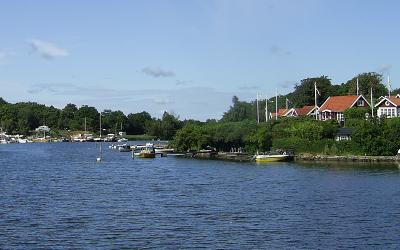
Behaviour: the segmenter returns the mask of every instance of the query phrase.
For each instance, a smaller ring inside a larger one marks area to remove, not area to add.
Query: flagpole
[[[391,90],[390,81],[390,77],[388,74],[388,97],[392,96],[391,95]]]
[[[359,96],[359,79],[357,76],[357,80],[356,91],[357,96]]]
[[[275,97],[276,101],[275,99],[276,105],[275,104],[276,107],[276,116],[275,117],[277,121],[278,117],[278,91],[276,88],[276,99]]]
[[[370,95],[371,101],[371,116],[374,117],[374,112],[373,97],[373,89],[371,86],[371,97]]]
[[[268,121],[268,97],[266,96],[265,105],[266,103],[265,113],[265,117],[267,123]]]
[[[317,93],[316,82],[314,82],[314,92],[315,106],[315,118],[317,121]]]
[[[259,107],[258,102],[259,98],[259,94],[257,93],[256,105],[257,113],[257,123],[261,122],[259,120]]]

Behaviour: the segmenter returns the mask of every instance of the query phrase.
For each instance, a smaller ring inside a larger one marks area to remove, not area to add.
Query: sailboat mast
[[[100,115],[100,123],[99,121],[100,125],[99,128],[100,126],[100,139],[102,136],[102,121],[101,112]]]

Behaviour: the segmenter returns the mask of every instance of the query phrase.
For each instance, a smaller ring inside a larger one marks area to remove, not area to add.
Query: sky
[[[189,0],[151,0],[139,1],[74,0],[44,1],[0,0],[0,96],[9,102],[31,101],[62,108],[68,103],[94,106],[99,109],[122,110],[125,114],[146,111],[159,118],[165,110],[184,119],[205,120],[209,118],[219,119],[229,107],[235,94],[241,100],[254,100],[257,93],[263,96],[274,96],[277,88],[279,93],[284,94],[292,91],[294,85],[305,78],[326,75],[336,84],[345,82],[360,73],[374,71],[390,77],[393,88],[398,88],[400,57],[399,53],[400,35],[398,28],[400,24],[400,1],[342,0]]]

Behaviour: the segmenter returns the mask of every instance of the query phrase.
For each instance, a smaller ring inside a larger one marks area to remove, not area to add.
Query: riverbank
[[[343,156],[319,155],[315,155],[304,153],[295,156],[293,161],[316,162],[353,162],[371,162],[375,163],[382,162],[400,162],[400,157],[398,156]],[[252,162],[254,154],[239,153],[217,152],[192,152],[190,153],[186,153],[183,157],[187,158],[200,159],[217,160],[239,162]]]

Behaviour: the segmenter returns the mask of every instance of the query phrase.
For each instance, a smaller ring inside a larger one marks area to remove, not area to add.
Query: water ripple
[[[196,161],[169,157],[150,160],[131,159],[130,155],[108,150],[104,151],[104,162],[95,163],[99,145],[92,143],[72,144],[61,143],[55,144],[0,145],[0,249],[29,249],[100,248],[181,249],[204,248],[234,249],[293,248],[297,249],[322,248],[399,248],[400,194],[399,170],[397,166],[367,165],[355,164],[351,165],[285,164],[263,165],[209,161]]]

